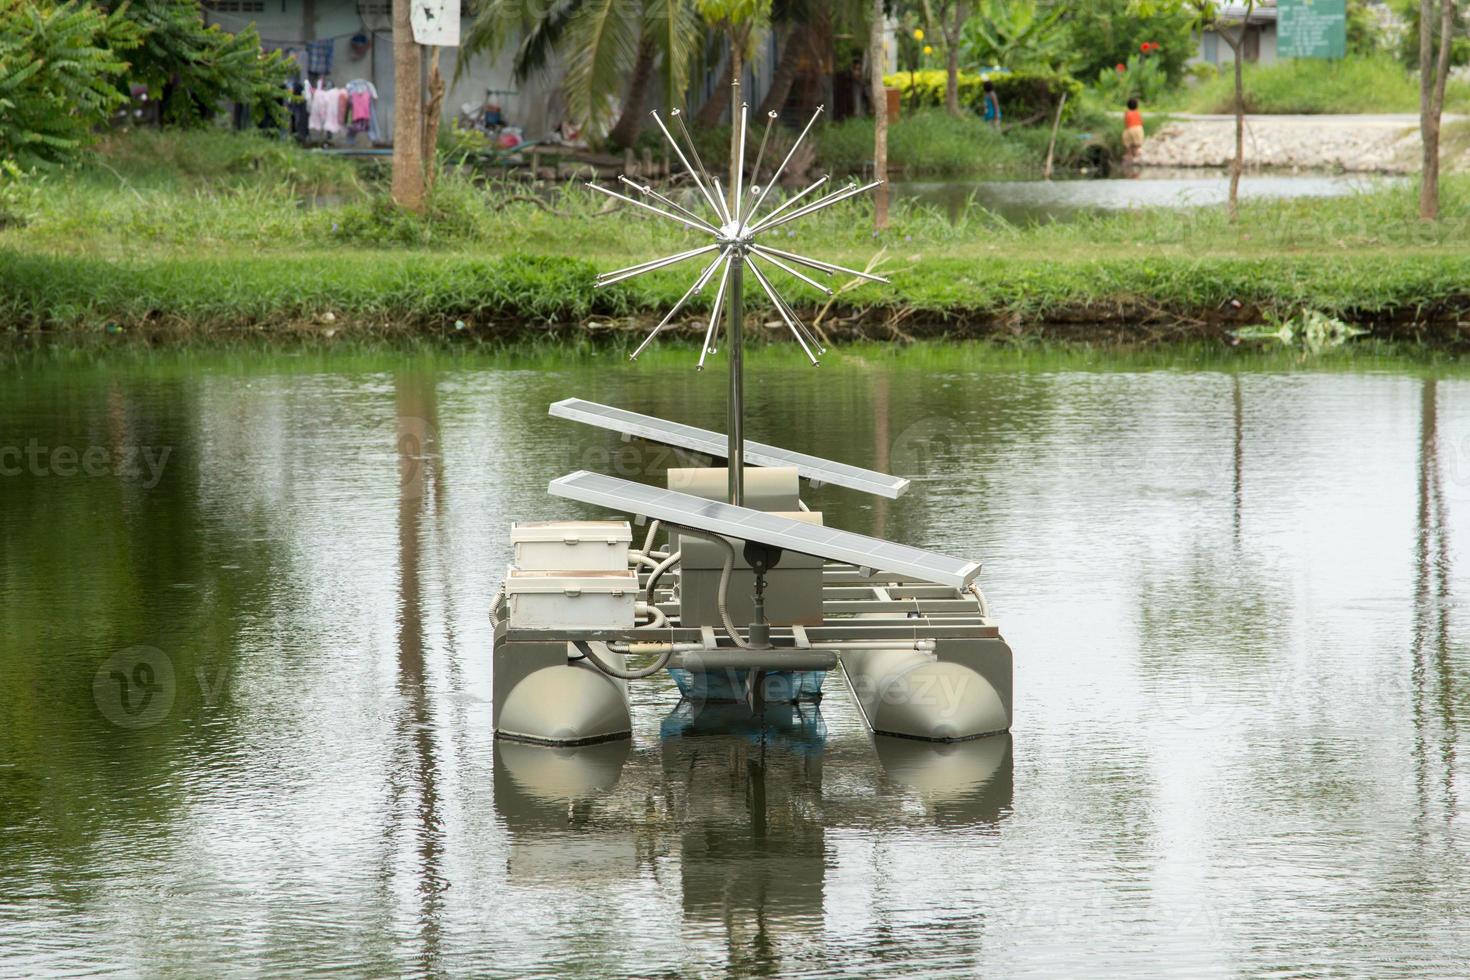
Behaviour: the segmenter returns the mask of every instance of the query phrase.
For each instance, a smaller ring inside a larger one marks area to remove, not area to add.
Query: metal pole
[[[732,252],[729,285],[729,309],[727,325],[729,366],[728,431],[727,465],[729,503],[743,507],[743,265],[743,255],[737,257]]]

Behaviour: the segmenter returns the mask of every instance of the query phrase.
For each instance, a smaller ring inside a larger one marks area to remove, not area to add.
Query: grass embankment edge
[[[408,334],[462,333],[483,338],[521,340],[543,336],[617,335],[646,327],[680,298],[688,277],[673,270],[605,290],[593,289],[596,264],[569,257],[519,253],[485,257],[426,252],[343,251],[325,257],[302,254],[174,256],[124,260],[0,251],[0,321],[11,334],[113,332],[162,337],[245,333]],[[1470,255],[1399,249],[1341,254],[1196,257],[1185,254],[1131,254],[1083,260],[1037,256],[933,257],[888,270],[894,282],[841,293],[828,307],[816,291],[793,283],[790,294],[797,308],[834,337],[969,338],[1028,335],[1152,341],[1224,338],[1238,326],[1311,308],[1370,328],[1376,338],[1458,346],[1470,332]],[[701,333],[709,299],[698,296],[671,332]],[[753,288],[746,302],[773,329],[774,313]]]

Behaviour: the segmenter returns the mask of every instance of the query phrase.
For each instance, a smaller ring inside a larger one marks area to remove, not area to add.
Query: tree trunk
[[[885,64],[884,35],[884,0],[873,0],[870,13],[869,64],[871,97],[874,115],[874,180],[884,181],[875,189],[874,200],[875,229],[881,231],[888,227],[887,144],[888,128],[886,91],[883,80]]]
[[[1234,48],[1235,128],[1235,152],[1232,161],[1228,201],[1228,212],[1230,220],[1234,222],[1238,217],[1238,193],[1243,170],[1244,154],[1244,131],[1245,105],[1243,89],[1243,54],[1245,27],[1243,23],[1240,35]]]
[[[763,118],[771,111],[780,112],[789,95],[803,48],[809,43],[806,26],[802,24],[788,24],[783,27],[783,39],[781,45],[781,54],[772,76],[771,84],[762,102],[757,109],[757,118]]]
[[[1233,38],[1227,25],[1219,20],[1215,22],[1215,30],[1231,49],[1233,56],[1235,128],[1235,152],[1232,162],[1227,207],[1229,218],[1233,223],[1238,217],[1238,192],[1244,164],[1244,132],[1245,104],[1243,86],[1243,62],[1245,42],[1249,21],[1254,5],[1254,0],[1248,0],[1238,31]]]
[[[645,36],[640,42],[637,56],[620,118],[608,135],[609,142],[616,147],[632,147],[641,131],[646,117],[643,111],[649,84],[652,78],[656,60],[656,50],[651,39]]]
[[[440,47],[434,46],[431,51],[428,90],[429,97],[423,120],[423,146],[422,157],[425,169],[425,197],[432,197],[438,172],[437,149],[437,137],[440,126],[445,87],[440,71]]]
[[[1422,158],[1419,218],[1428,221],[1437,219],[1439,202],[1440,137],[1443,106],[1453,35],[1455,0],[1439,0],[1440,33],[1438,55],[1435,55],[1434,38],[1435,0],[1420,0],[1420,85]]]
[[[709,97],[696,114],[694,121],[697,126],[707,128],[717,126],[723,121],[728,104],[731,76],[729,68],[735,61],[735,56],[732,54],[727,70]]]
[[[392,180],[391,190],[392,199],[399,207],[415,213],[422,213],[426,207],[423,150],[423,134],[422,49],[414,39],[410,17],[410,0],[393,0],[392,11],[395,103],[393,133]]]
[[[946,43],[946,66],[947,70],[945,104],[949,114],[956,117],[961,115],[958,93],[959,55],[959,45],[961,30],[967,17],[966,3],[955,2],[953,12],[953,24],[945,26],[944,31]]]

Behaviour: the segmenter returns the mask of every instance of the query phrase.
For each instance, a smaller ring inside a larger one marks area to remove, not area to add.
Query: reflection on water
[[[1157,207],[1195,207],[1222,204],[1228,199],[1228,175],[1197,170],[1167,171],[1148,169],[1135,179],[1074,179],[1050,181],[896,181],[893,185],[894,194],[938,207],[953,218],[973,203],[1018,224],[1038,223],[1109,211]],[[1264,173],[1247,175],[1240,185],[1241,199],[1320,198],[1353,194],[1401,183],[1403,179],[1340,174],[1292,175]]]
[[[1464,828],[1470,671],[1458,595],[1470,509],[1470,385],[1458,378],[1379,374],[975,370],[964,353],[917,349],[894,357],[835,356],[820,376],[757,351],[749,427],[767,440],[916,477],[913,493],[890,503],[822,487],[811,501],[834,524],[984,558],[986,588],[1018,656],[1013,735],[947,747],[867,736],[839,678],[819,705],[691,709],[666,678],[633,687],[634,740],[570,751],[495,742],[491,730],[488,600],[509,557],[507,523],[573,513],[544,494],[548,478],[583,466],[635,476],[668,466],[667,454],[545,417],[548,402],[573,394],[718,427],[722,380],[669,363],[551,368],[418,358],[247,363],[209,357],[11,371],[0,397],[0,973],[210,974],[239,969],[425,975],[777,974],[1240,974],[1462,975],[1470,842]]]

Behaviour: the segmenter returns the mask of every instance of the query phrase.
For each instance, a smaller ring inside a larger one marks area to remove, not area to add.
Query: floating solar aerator
[[[740,697],[757,711],[768,701],[818,700],[825,672],[841,669],[864,723],[876,733],[933,741],[956,741],[1006,731],[1011,725],[1011,654],[976,583],[979,562],[830,527],[800,498],[804,484],[864,492],[882,509],[910,488],[905,478],[743,439],[743,275],[748,270],[813,366],[826,351],[771,281],[787,275],[833,296],[823,279],[838,275],[886,283],[882,277],[776,247],[763,240],[769,232],[879,186],[877,181],[820,195],[825,177],[767,209],[767,201],[823,110],[819,107],[767,181],[757,185],[776,114],[769,113],[747,188],[745,165],[746,106],[736,84],[732,188],[708,175],[678,110],[670,114],[682,142],[655,111],[653,118],[692,180],[701,204],[690,208],[646,184],[618,178],[634,196],[592,184],[596,190],[708,237],[706,243],[598,276],[599,287],[694,260],[698,268],[689,287],[630,355],[635,360],[698,292],[715,290],[696,366],[705,367],[723,317],[729,369],[726,433],[574,398],[554,402],[549,415],[699,453],[726,466],[670,467],[666,489],[582,469],[550,482],[550,494],[648,524],[640,549],[623,518],[517,523],[510,534],[516,558],[494,603],[492,699],[497,737],[564,746],[628,737],[632,728],[626,683],[668,671],[687,700],[677,710],[697,713],[721,698]]]

